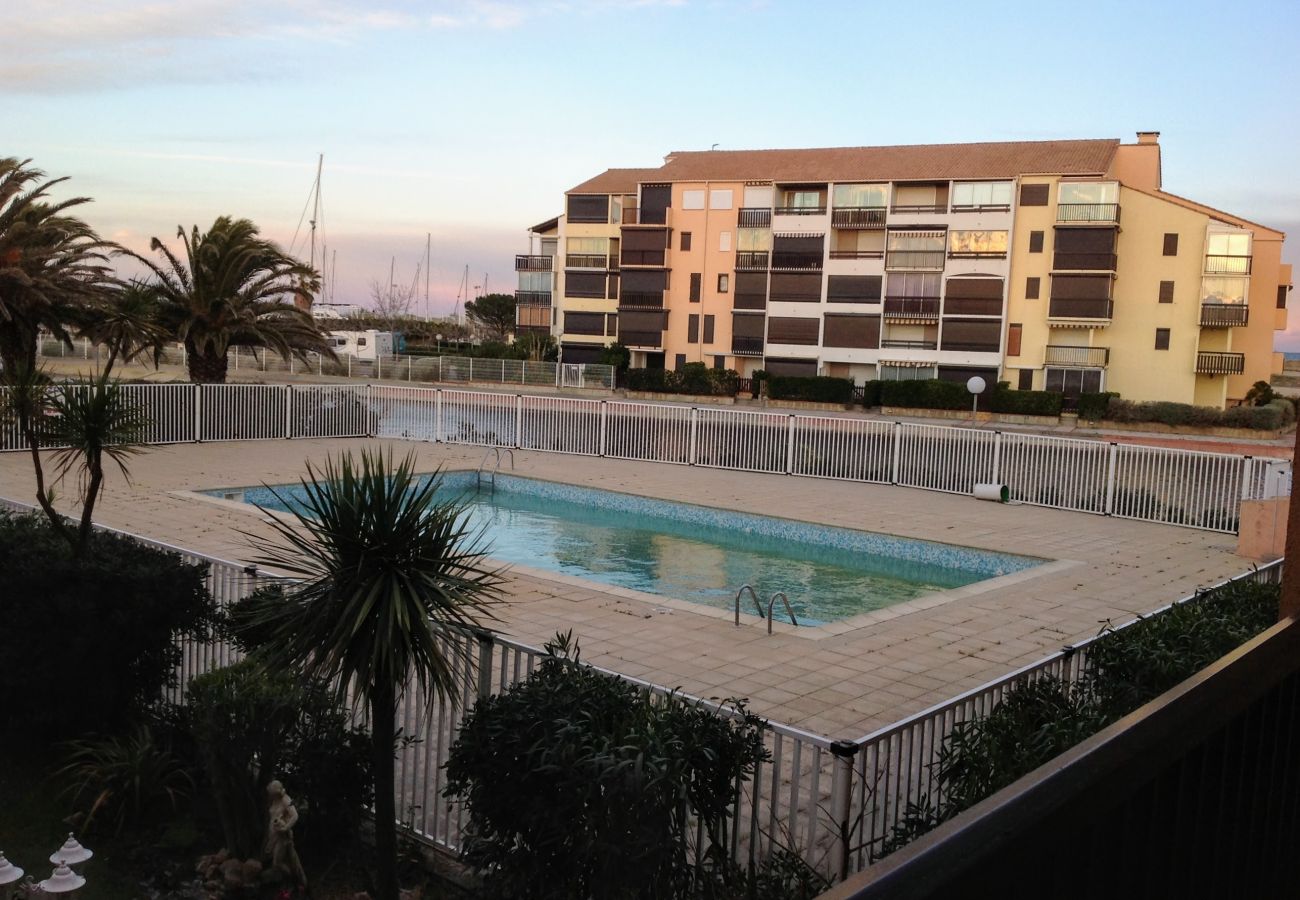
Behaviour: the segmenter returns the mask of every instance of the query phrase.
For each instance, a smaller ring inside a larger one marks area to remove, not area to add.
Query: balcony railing
[[[946,351],[989,352],[998,353],[1000,349],[998,341],[961,341],[944,339],[940,349]]]
[[[1057,271],[1115,271],[1117,264],[1117,257],[1115,253],[1094,252],[1056,251],[1053,256],[1053,269]]]
[[[974,204],[966,205],[952,204],[951,209],[952,214],[953,213],[1009,212],[1011,208],[1009,204]]]
[[[1250,275],[1252,265],[1252,255],[1206,255],[1205,260],[1205,274],[1227,274]]]
[[[606,254],[566,254],[564,263],[566,268],[576,268],[604,270],[608,268],[609,258]]]
[[[621,219],[621,225],[656,225],[661,226],[666,225],[670,210],[647,210],[636,207],[623,207]]]
[[[913,340],[891,339],[882,339],[880,346],[885,349],[905,349],[928,350],[936,350],[938,346],[937,340]]]
[[[1056,345],[1048,344],[1045,349],[1044,365],[1056,366],[1096,368],[1107,367],[1109,358],[1109,347],[1099,347]]]
[[[884,250],[832,250],[829,255],[831,259],[836,260],[884,259]]]
[[[819,253],[812,253],[797,251],[778,251],[772,252],[772,270],[777,271],[820,271],[823,266],[823,256]]]
[[[948,210],[947,203],[941,204],[894,204],[890,206],[890,212],[897,214],[945,214]]]
[[[1081,223],[1118,224],[1120,217],[1120,206],[1116,203],[1063,203],[1057,205],[1057,222],[1064,223]]]
[[[1221,375],[1242,374],[1244,370],[1245,355],[1241,353],[1198,351],[1195,372],[1201,374]]]
[[[827,207],[823,205],[814,207],[804,206],[784,206],[776,207],[774,211],[774,215],[804,216],[819,215],[825,215],[827,211]]]
[[[953,259],[1005,259],[1008,254],[1006,250],[1000,251],[949,251],[946,258]]]
[[[887,318],[929,318],[937,321],[940,308],[940,299],[936,297],[886,297],[883,306],[883,315]]]
[[[769,266],[769,253],[765,251],[738,251],[736,254],[735,271],[766,271]]]
[[[761,356],[763,353],[763,339],[759,337],[732,336],[732,354],[740,356]]]
[[[1060,319],[1085,319],[1109,322],[1113,315],[1113,301],[1108,299],[1071,299],[1055,298],[1049,301],[1049,318]]]
[[[622,291],[617,304],[619,309],[662,309],[664,305],[663,293],[656,291]]]
[[[944,250],[889,250],[885,257],[885,268],[897,270],[931,270],[940,271],[944,268],[946,255]]]
[[[619,342],[628,347],[642,349],[661,349],[663,340],[661,331],[620,331],[618,335]]]
[[[884,228],[887,210],[885,206],[877,207],[838,207],[832,210],[832,227],[844,229],[869,229]]]
[[[551,256],[539,255],[516,255],[515,260],[515,271],[551,271],[553,263]]]
[[[738,227],[745,228],[769,228],[771,223],[772,210],[764,208],[740,208],[738,216]]]
[[[552,305],[552,292],[548,291],[515,291],[516,304],[520,306],[529,306],[548,307]]]
[[[1200,326],[1205,327],[1225,327],[1244,326],[1248,324],[1249,312],[1249,307],[1243,303],[1226,304],[1222,303],[1202,303],[1200,314]]]

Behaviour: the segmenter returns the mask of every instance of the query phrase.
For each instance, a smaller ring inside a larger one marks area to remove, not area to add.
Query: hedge
[[[881,406],[933,409],[965,410],[971,407],[971,397],[964,384],[940,380],[881,381],[879,394]]]
[[[864,408],[880,407],[881,403],[881,387],[883,382],[876,380],[867,380],[863,386],[863,395],[862,404]]]
[[[689,363],[680,371],[649,369],[627,369],[624,383],[627,390],[645,392],[697,395],[735,396],[738,374],[733,370],[710,369],[702,363]]]
[[[847,404],[852,402],[855,384],[851,379],[825,376],[792,376],[770,375],[767,380],[769,398],[779,400],[798,400],[816,402]]]
[[[1224,427],[1260,430],[1280,430],[1295,421],[1295,408],[1289,400],[1279,399],[1261,407],[1241,406],[1225,410],[1209,407],[1169,402],[1135,402],[1111,398],[1104,417],[1108,420],[1123,423],[1157,423],[1173,426]]]
[[[1096,422],[1106,417],[1107,409],[1112,398],[1118,398],[1119,394],[1115,392],[1101,392],[1097,393],[1085,392],[1080,395],[1077,406],[1078,416],[1080,420]]]
[[[1059,417],[1063,403],[1063,395],[1058,392],[1049,391],[1011,390],[1005,381],[996,386],[988,400],[987,408],[993,412],[1009,414]]]

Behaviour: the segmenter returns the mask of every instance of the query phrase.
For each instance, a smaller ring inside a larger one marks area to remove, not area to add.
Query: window
[[[832,302],[877,303],[881,300],[882,277],[878,275],[869,276],[829,275],[827,282],[827,301]]]
[[[569,297],[602,299],[606,297],[607,280],[605,273],[583,272],[570,272],[566,274],[564,293]]]
[[[1066,368],[1048,367],[1045,372],[1045,390],[1059,392],[1068,397],[1077,397],[1082,393],[1096,393],[1102,390],[1102,369]]]
[[[1028,391],[1033,389],[1033,369],[1020,369],[1018,376],[1018,389],[1024,391]]]
[[[702,273],[693,273],[690,275],[689,294],[689,302],[700,302],[702,285]]]
[[[741,252],[759,252],[770,251],[772,244],[772,232],[768,229],[759,229],[741,228],[737,236],[737,249]]]
[[[1170,329],[1165,328],[1156,329],[1154,350],[1168,350],[1170,342]]]
[[[958,182],[952,186],[952,209],[1009,208],[1012,201],[1012,182]]]
[[[719,252],[730,252],[731,250],[732,236],[730,231],[724,231],[719,233]]]
[[[699,343],[699,337],[700,315],[691,313],[688,317],[688,324],[687,343]]]
[[[1242,303],[1246,302],[1247,279],[1240,277],[1205,277],[1203,281],[1202,294],[1202,302],[1209,303]]]
[[[1169,257],[1176,256],[1178,252],[1178,233],[1165,233],[1163,236],[1163,255]]]
[[[888,250],[892,252],[943,252],[945,239],[945,233],[941,231],[935,232],[909,232],[893,231],[888,234]]]
[[[879,346],[881,320],[879,316],[827,314],[824,321],[823,347],[873,349]]]
[[[682,194],[682,208],[685,210],[701,210],[705,208],[705,191],[701,189],[697,190],[684,190]]]
[[[774,301],[807,302],[819,302],[822,298],[822,277],[820,273],[772,273],[770,281],[770,298]]]
[[[566,312],[564,318],[564,331],[569,334],[592,335],[604,336],[605,327],[605,315],[600,313],[590,313]]]
[[[956,257],[1005,257],[1007,253],[1007,245],[1008,231],[967,230],[954,230],[949,233],[949,255]]]
[[[812,210],[823,206],[821,192],[816,190],[788,190],[783,193],[783,205],[788,208]]]
[[[729,274],[724,273],[717,276],[717,292],[721,294],[726,294],[729,290]]]
[[[1031,231],[1029,237],[1029,253],[1039,253],[1043,252],[1044,240],[1044,231]]]
[[[1019,356],[1021,353],[1022,337],[1022,324],[1018,323],[1013,323],[1008,326],[1007,348],[1006,353],[1007,356]]]
[[[675,360],[674,367],[676,371],[682,371],[686,364],[686,354],[675,354]]]
[[[1058,201],[1062,204],[1117,204],[1118,186],[1116,182],[1060,182]]]
[[[1212,233],[1207,236],[1207,255],[1214,256],[1225,256],[1242,257],[1250,255],[1250,233]]]
[[[835,208],[884,208],[887,204],[887,189],[886,185],[868,184],[836,184],[833,191],[833,204]]]
[[[1025,294],[1025,299],[1040,299],[1041,278],[1037,277],[1027,277],[1026,281]]]
[[[934,380],[937,376],[936,366],[917,366],[895,365],[887,363],[880,363],[878,376],[881,381]]]
[[[610,204],[608,195],[569,195],[567,199],[566,215],[568,223],[608,223],[609,213]]]
[[[914,297],[919,298],[938,299],[940,295],[940,283],[941,275],[937,273],[890,273],[886,287],[886,296],[890,298]]]
[[[608,283],[606,295],[606,299],[614,300],[619,298],[620,273],[613,272],[608,275]]]
[[[709,208],[713,210],[729,210],[733,208],[734,196],[732,189],[711,189],[709,197]]]
[[[1049,184],[1026,184],[1021,186],[1020,201],[1020,206],[1047,206],[1049,202]]]
[[[726,359],[725,355],[715,355],[714,358],[713,368],[716,370],[724,370],[726,367],[725,363]]]
[[[1287,285],[1279,285],[1277,290],[1276,307],[1278,309],[1287,309],[1287,297],[1289,289]]]
[[[703,321],[703,343],[708,344],[713,344],[715,337],[715,315],[705,315]]]
[[[367,338],[363,337],[358,338],[356,343],[358,348],[363,348],[367,346]]]
[[[1159,291],[1159,303],[1172,303],[1174,299],[1174,281],[1164,280],[1160,282]]]
[[[692,246],[692,233],[684,231],[680,235],[680,251],[690,251]]]
[[[566,239],[566,255],[607,255],[609,247],[609,242],[608,238],[590,237],[571,237]]]

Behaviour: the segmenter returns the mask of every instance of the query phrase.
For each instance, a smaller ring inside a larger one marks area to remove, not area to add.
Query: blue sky
[[[1295,113],[1294,43],[1300,35],[1300,4],[1292,2],[1009,3],[745,2],[726,0],[571,0],[341,3],[316,0],[10,0],[0,40],[0,155],[28,156],[52,175],[71,175],[74,192],[96,198],[86,216],[104,233],[135,247],[224,213],[248,216],[279,241],[290,243],[309,194],[317,153],[324,153],[324,239],[337,255],[337,300],[365,301],[371,280],[385,281],[394,255],[399,282],[410,282],[433,234],[432,310],[450,310],[464,265],[473,283],[513,289],[512,254],[524,250],[526,226],[558,213],[564,189],[610,166],[655,165],[670,150],[910,143],[1086,137],[1131,138],[1136,130],[1162,131],[1165,188],[1292,233],[1285,257],[1300,263],[1300,119]],[[1300,316],[1284,344],[1300,349]]]

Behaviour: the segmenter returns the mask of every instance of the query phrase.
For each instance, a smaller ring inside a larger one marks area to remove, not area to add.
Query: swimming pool
[[[750,583],[764,599],[777,591],[786,591],[801,625],[825,624],[929,594],[1012,573],[1043,563],[1040,559],[660,500],[509,475],[497,475],[496,491],[476,491],[476,472],[446,472],[441,492],[466,497],[472,525],[485,527],[492,557],[510,563],[575,576],[610,585],[729,610],[741,585]],[[204,493],[279,510],[288,508],[266,488],[209,490]],[[275,490],[291,502],[302,493],[299,485],[282,485]],[[748,597],[741,609],[754,610]]]

